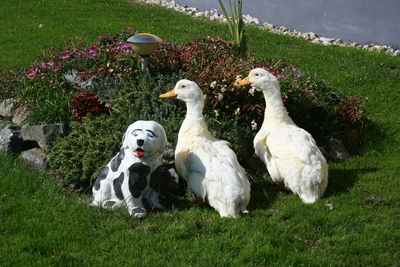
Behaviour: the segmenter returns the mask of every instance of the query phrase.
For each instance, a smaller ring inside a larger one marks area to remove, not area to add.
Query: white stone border
[[[257,26],[261,29],[267,30],[274,33],[292,36],[295,37],[302,38],[313,43],[318,43],[324,45],[329,45],[347,47],[351,47],[371,51],[376,51],[389,54],[395,56],[400,56],[400,50],[387,45],[377,45],[372,43],[368,44],[362,44],[355,42],[346,42],[340,39],[321,37],[313,32],[307,32],[303,33],[296,30],[287,29],[285,26],[278,27],[272,24],[266,23],[260,23],[258,19],[250,16],[251,15],[243,15],[243,19],[245,24]],[[179,4],[174,1],[162,0],[140,0],[145,3],[158,5],[195,17],[204,17],[212,21],[216,21],[226,23],[226,20],[224,16],[218,13],[216,9],[208,11],[201,11],[197,8],[193,7],[187,7]]]

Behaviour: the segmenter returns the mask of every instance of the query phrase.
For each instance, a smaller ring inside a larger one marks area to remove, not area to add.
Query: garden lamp
[[[151,55],[155,49],[157,49],[161,40],[158,36],[148,33],[140,33],[130,37],[127,41],[132,44],[133,51],[140,55],[142,63],[142,71],[148,73],[148,71],[149,73],[147,61],[150,54]]]

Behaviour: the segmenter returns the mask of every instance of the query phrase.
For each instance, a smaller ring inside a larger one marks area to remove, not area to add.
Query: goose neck
[[[203,112],[203,106],[204,106],[203,102],[195,101],[190,101],[186,102],[186,104],[187,109],[186,118],[197,119],[202,119],[203,117],[202,110]]]
[[[263,91],[265,100],[265,108],[264,121],[270,120],[279,121],[291,121],[291,120],[284,105],[282,100],[280,91],[276,90],[272,91]]]

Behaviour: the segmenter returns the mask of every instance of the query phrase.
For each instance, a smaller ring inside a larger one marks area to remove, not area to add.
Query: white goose
[[[319,199],[324,193],[328,182],[328,166],[326,160],[317,146],[312,136],[306,131],[296,125],[289,116],[281,98],[281,94],[278,80],[275,76],[265,70],[260,68],[256,68],[251,71],[248,77],[238,82],[237,85],[245,85],[250,84],[263,92],[266,105],[263,124],[253,141],[256,155],[265,163],[271,177],[274,182],[284,182],[285,186],[300,197],[304,203],[313,203]]]
[[[159,96],[163,98],[176,97],[186,103],[187,109],[187,113],[179,131],[177,144],[175,152],[175,162],[178,173],[187,181],[189,186],[196,196],[203,200],[207,199],[209,204],[218,211],[221,217],[231,217],[236,218],[242,213],[247,212],[246,207],[250,198],[250,184],[244,169],[240,165],[235,154],[229,147],[229,143],[215,138],[210,133],[204,120],[202,112],[204,104],[204,97],[202,92],[196,83],[188,80],[180,80],[176,85],[174,89]]]

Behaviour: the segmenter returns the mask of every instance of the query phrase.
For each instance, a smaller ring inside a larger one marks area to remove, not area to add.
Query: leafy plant
[[[72,101],[71,106],[74,111],[73,115],[77,120],[78,122],[82,122],[83,117],[87,115],[89,113],[95,116],[97,116],[101,114],[109,114],[109,108],[105,106],[105,104],[100,102],[99,97],[91,92],[88,91],[81,94],[73,95],[72,97]]]
[[[247,48],[246,37],[245,37],[243,17],[242,8],[242,0],[232,0],[234,1],[229,0],[230,11],[231,17],[229,15],[222,0],[218,0],[227,22],[232,39],[236,42],[240,49],[241,54],[244,58],[246,56]]]

